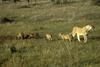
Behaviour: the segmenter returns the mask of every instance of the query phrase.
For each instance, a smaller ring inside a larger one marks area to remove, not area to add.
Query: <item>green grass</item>
[[[12,23],[0,24],[0,34],[1,36],[10,35],[15,35],[20,32],[39,32],[43,37],[46,32],[49,32],[53,34],[53,37],[54,41],[47,41],[45,38],[41,39],[36,39],[18,40],[8,40],[0,41],[0,67],[100,67],[100,43],[99,39],[100,35],[100,12],[100,8],[99,6],[95,6],[85,5],[79,3],[75,3],[77,4],[59,6],[50,4],[46,5],[45,4],[40,6],[40,5],[35,6],[31,6],[31,8],[20,8],[19,10],[20,5],[16,5],[10,6],[13,4],[0,6],[0,16],[5,17],[14,17],[15,20],[14,23]],[[99,38],[97,39],[88,39],[88,42],[86,43],[81,42],[80,44],[77,40],[74,40],[71,42],[60,40],[58,40],[58,34],[59,32],[63,32],[67,33],[71,32],[72,28],[75,26],[83,26],[87,24],[91,24],[95,26],[95,32],[91,32],[90,35],[91,36],[96,36]],[[10,49],[10,48],[14,46],[16,51],[17,52],[12,53]]]

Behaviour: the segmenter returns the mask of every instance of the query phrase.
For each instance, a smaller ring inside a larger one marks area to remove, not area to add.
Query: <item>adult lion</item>
[[[87,40],[87,36],[89,32],[89,31],[93,30],[92,31],[94,30],[94,26],[90,25],[87,25],[83,27],[74,27],[72,31],[72,36],[75,37],[76,35],[79,42],[82,40],[80,40],[80,36],[83,36],[84,37],[84,41],[86,44]]]

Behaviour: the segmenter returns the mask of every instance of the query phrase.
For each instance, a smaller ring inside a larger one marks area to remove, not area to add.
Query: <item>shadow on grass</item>
[[[15,18],[13,17],[0,17],[0,24],[11,23],[13,23],[15,20]]]
[[[22,5],[24,6],[19,6],[18,9],[25,8],[31,8],[31,7],[27,5]]]
[[[100,36],[88,36],[88,39],[95,40],[100,40]],[[74,41],[77,41],[77,38],[74,38]],[[81,40],[84,40],[83,36],[82,38],[81,36]]]
[[[100,40],[100,36],[91,36],[87,38],[94,40],[95,39],[96,40]]]

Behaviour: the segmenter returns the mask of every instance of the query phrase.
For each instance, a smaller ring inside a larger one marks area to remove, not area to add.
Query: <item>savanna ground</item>
[[[6,4],[0,5],[0,16],[3,17],[11,17],[15,20],[12,23],[0,24],[0,67],[100,67],[100,39],[99,41],[100,37],[100,6],[90,5],[87,4],[89,3],[77,3],[62,5],[54,5],[49,3],[46,4],[39,4],[35,6],[34,5],[30,5],[26,8],[22,7],[20,7],[24,5],[16,4],[18,5],[12,4]],[[71,32],[72,28],[75,26],[85,26],[86,24],[90,24],[95,26],[95,32],[91,32],[89,35],[89,38],[87,43],[83,43],[83,42],[80,43],[76,40],[71,41],[73,42],[64,41],[59,39],[58,34],[60,32],[68,33]],[[15,35],[20,32],[39,32],[42,37],[44,37],[45,32],[49,32],[53,34],[53,41],[48,41],[44,38],[38,39],[32,39],[18,40],[14,38],[10,37],[11,36],[15,36]],[[10,50],[12,49],[13,51]]]

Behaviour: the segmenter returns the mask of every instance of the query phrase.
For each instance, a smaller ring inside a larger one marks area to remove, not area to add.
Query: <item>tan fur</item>
[[[91,29],[92,30],[93,30],[93,26],[91,25],[87,25],[83,27],[74,27],[72,31],[72,35],[73,37],[77,36],[78,41],[80,42],[80,36],[83,36],[84,38],[84,42],[87,42],[87,35]]]
[[[52,37],[53,36],[49,33],[45,33],[47,34],[45,35],[47,40],[53,40]]]
[[[29,35],[24,32],[19,33],[17,35],[17,39],[28,39]]]
[[[18,33],[17,36],[18,39],[23,39],[24,37],[24,33],[22,32],[20,33]]]
[[[70,34],[59,33],[59,35],[63,40],[67,40],[71,41],[72,38],[71,38]]]
[[[37,33],[33,33],[35,32],[30,33],[20,32],[22,33],[18,33],[16,37],[18,38],[16,39],[28,39],[35,38],[39,38],[39,34]]]
[[[35,33],[30,33],[28,34],[27,34],[29,39],[32,38],[36,37],[35,36]]]

